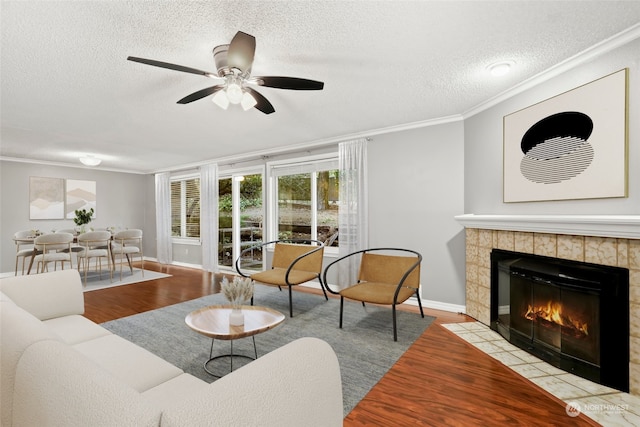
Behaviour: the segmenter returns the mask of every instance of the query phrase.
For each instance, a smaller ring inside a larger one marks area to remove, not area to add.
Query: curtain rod
[[[213,159],[185,165],[176,168],[157,170],[150,173],[155,174],[163,172],[177,173],[186,171],[196,169],[203,165],[207,164],[216,163],[220,166],[231,166],[240,163],[245,163],[260,160],[267,160],[279,156],[306,152],[310,154],[315,150],[328,147],[332,145],[338,145],[339,143],[354,139],[364,138],[369,142],[374,139],[371,137],[360,136],[352,138],[346,138],[329,142],[308,145],[306,149],[300,146],[293,147],[289,150],[283,149],[282,151],[268,150],[263,150],[261,154],[248,154],[224,157],[219,159]]]

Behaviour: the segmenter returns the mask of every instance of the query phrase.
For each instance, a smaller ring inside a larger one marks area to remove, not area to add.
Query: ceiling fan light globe
[[[249,93],[248,92],[244,92],[241,103],[242,108],[243,107],[244,111],[246,111],[254,107],[257,103],[257,102],[253,96]]]
[[[213,102],[225,111],[228,107],[230,102],[225,91],[221,90],[220,90],[213,96],[212,101]]]
[[[243,91],[240,85],[236,83],[230,83],[227,87],[226,92],[229,102],[233,104],[238,104],[242,102],[243,96]]]

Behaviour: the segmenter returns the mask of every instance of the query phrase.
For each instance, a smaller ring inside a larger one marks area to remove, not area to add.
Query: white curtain
[[[367,169],[367,140],[363,138],[357,140],[344,142],[339,144],[340,196],[339,213],[339,253],[341,257],[348,254],[368,247],[368,210]],[[350,262],[344,261],[338,264],[338,284],[344,285],[356,283],[360,257],[352,257]]]
[[[218,272],[218,204],[218,169],[217,164],[208,164],[200,167],[200,235],[202,247],[202,266],[203,270],[211,272]]]
[[[172,260],[171,216],[171,194],[170,173],[166,172],[164,173],[159,173],[155,175],[156,205],[156,226],[157,248],[157,261],[163,264],[170,264]]]

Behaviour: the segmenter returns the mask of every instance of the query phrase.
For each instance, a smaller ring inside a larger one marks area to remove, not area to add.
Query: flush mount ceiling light
[[[487,68],[493,76],[497,77],[506,75],[511,69],[515,63],[514,61],[502,61],[489,65]]]
[[[90,155],[85,156],[79,158],[79,159],[81,163],[87,166],[97,166],[101,163],[101,159],[95,157]]]

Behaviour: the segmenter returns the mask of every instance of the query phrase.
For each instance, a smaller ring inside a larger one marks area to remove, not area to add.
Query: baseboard
[[[422,300],[423,307],[431,309],[445,311],[455,313],[459,313],[466,314],[466,306],[462,305],[453,304],[436,301],[430,300]],[[404,303],[409,304],[417,306],[417,300],[411,299]]]
[[[445,311],[455,313],[466,313],[466,306],[453,304],[430,300],[421,300],[423,307],[431,309]],[[316,289],[321,289],[319,282],[308,282],[305,284],[299,285],[306,287]],[[418,306],[417,299],[411,298],[403,304],[414,306]]]
[[[181,262],[173,261],[168,265],[171,265],[189,268],[198,269],[202,269],[202,265],[198,264],[192,264]]]

